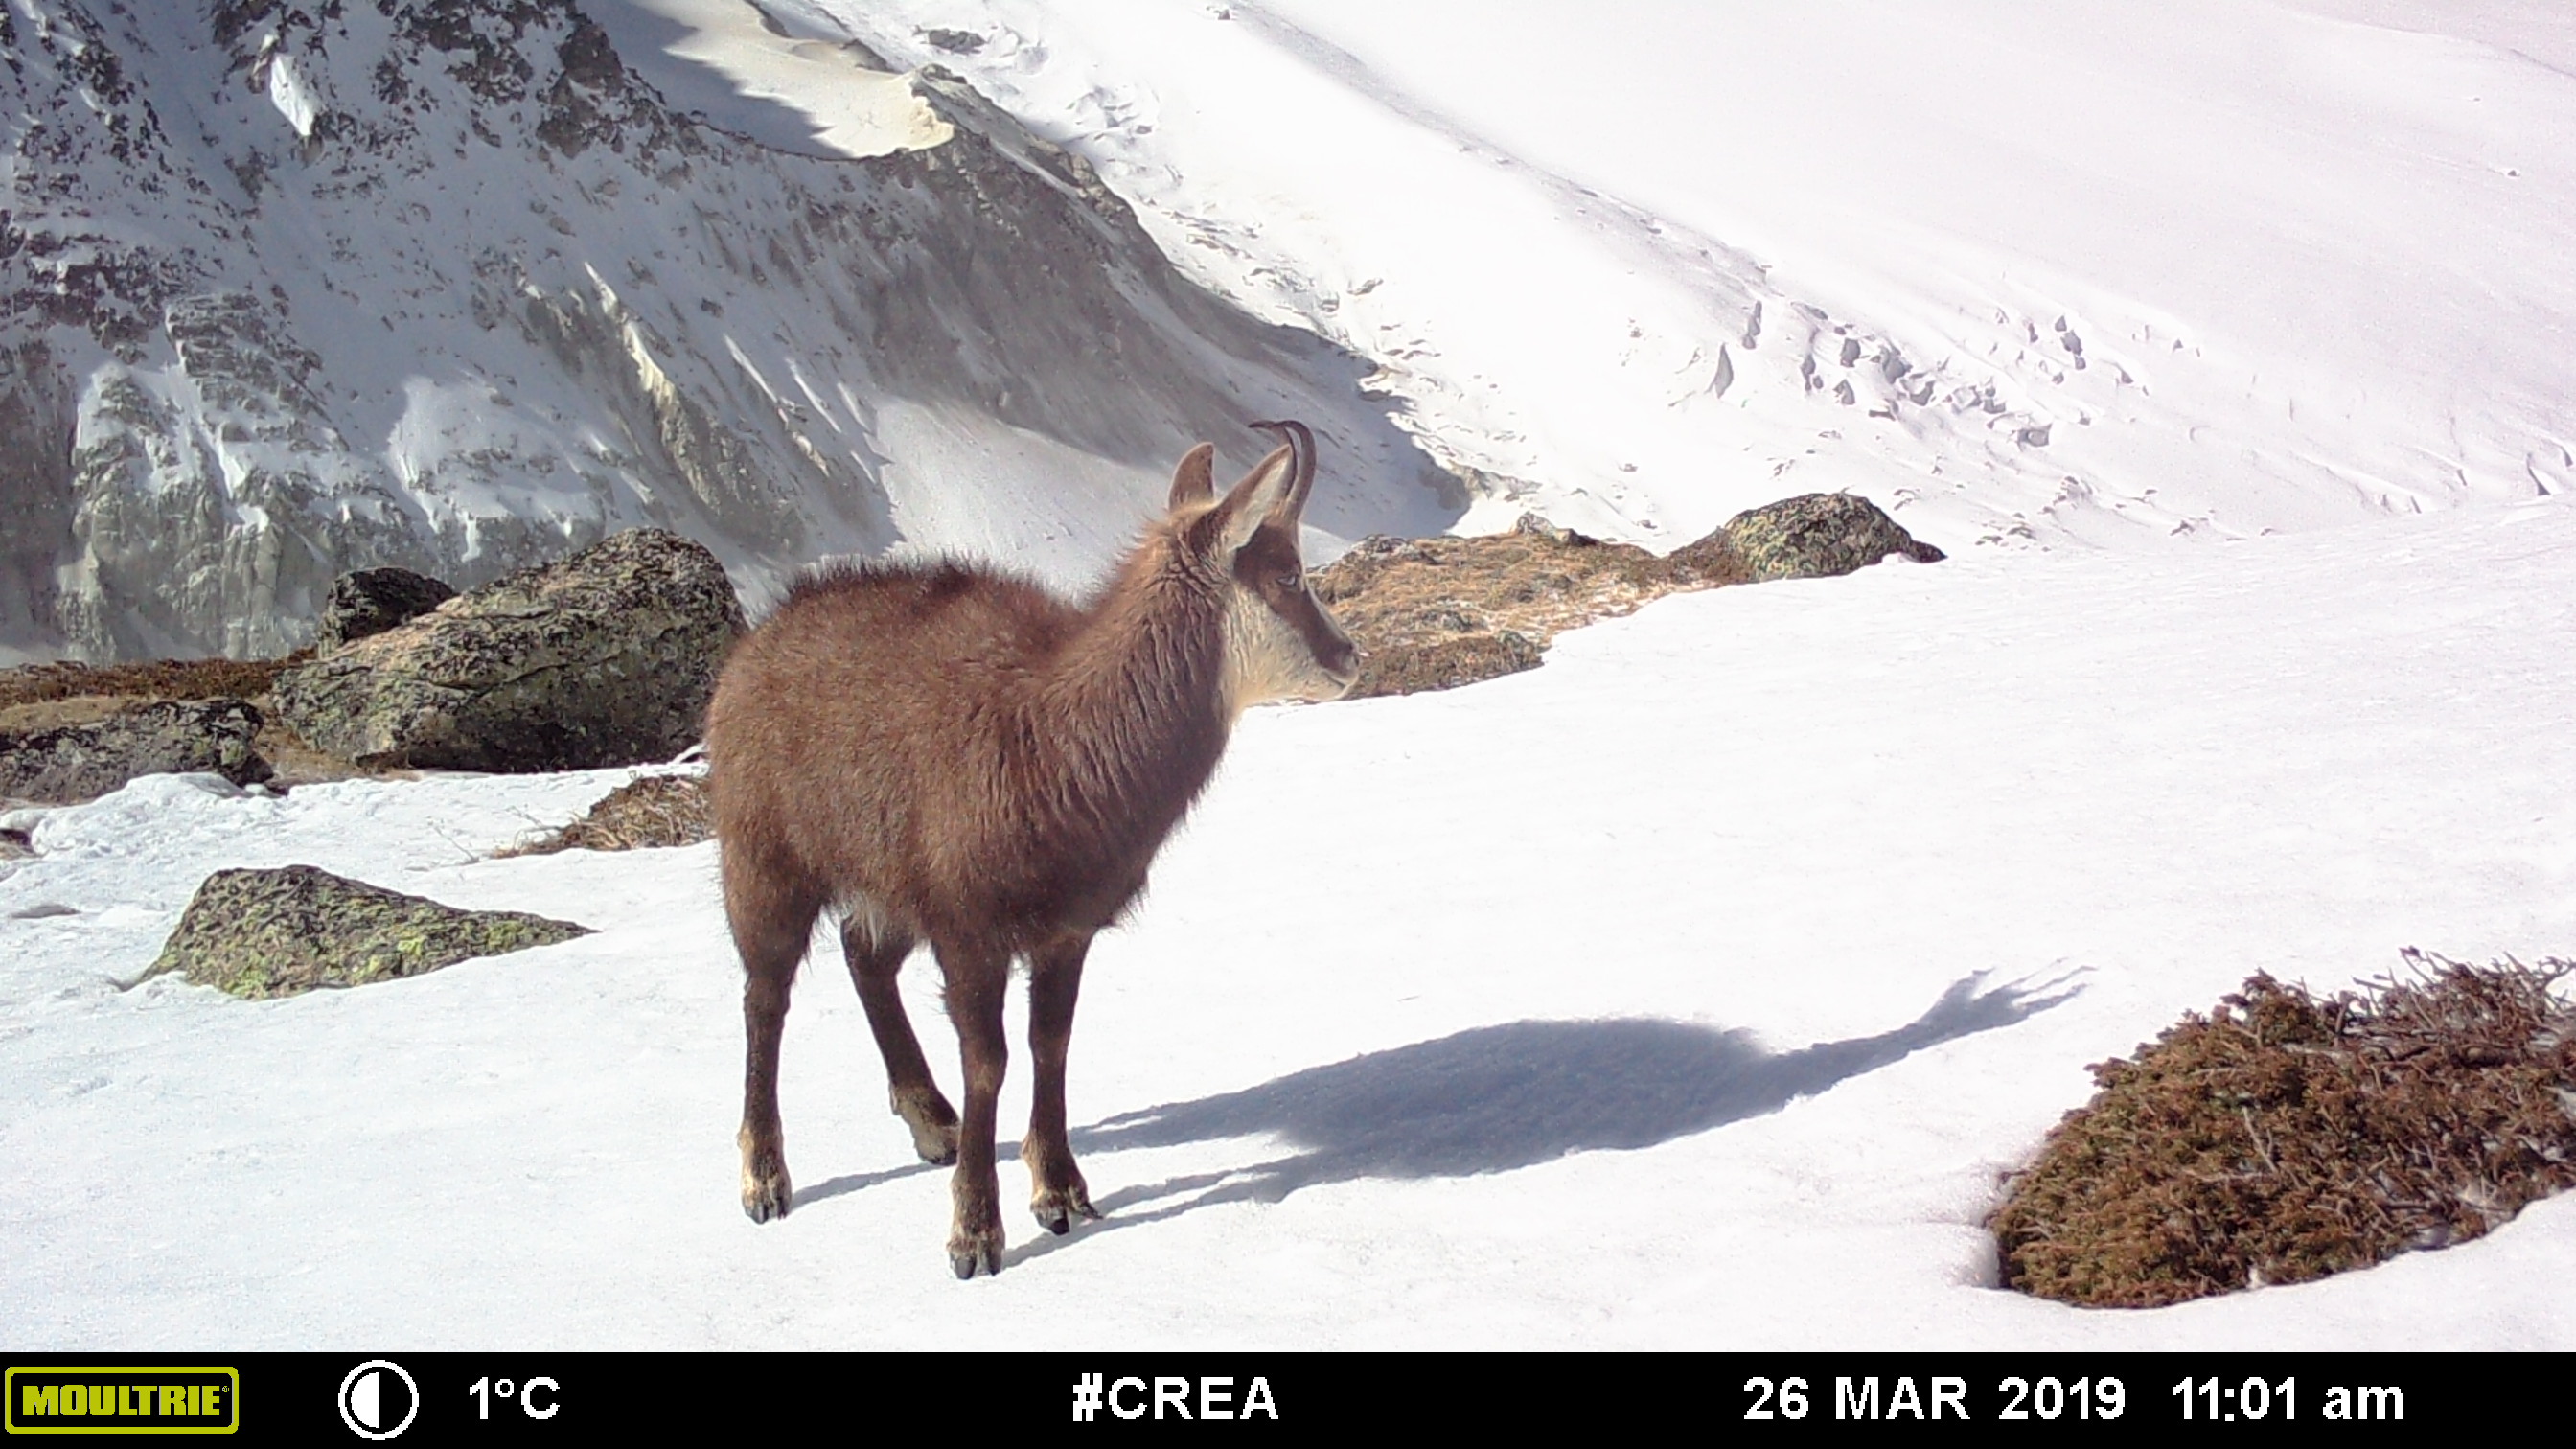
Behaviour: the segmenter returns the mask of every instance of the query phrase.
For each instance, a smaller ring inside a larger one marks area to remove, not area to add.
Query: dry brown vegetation
[[[1314,575],[1313,588],[1365,654],[1362,677],[1347,698],[1444,689],[1538,666],[1541,651],[1558,633],[1596,620],[1624,615],[1665,594],[1743,581],[1745,575],[1720,534],[1664,559],[1634,546],[1600,541],[1526,516],[1512,533],[1486,537],[1369,538]]]
[[[702,776],[645,776],[622,786],[594,805],[582,818],[535,841],[499,852],[505,856],[532,855],[578,849],[606,851],[683,846],[713,838]]]
[[[2149,1307],[2251,1286],[2306,1280],[2485,1234],[2535,1199],[2576,1184],[2576,1011],[2552,989],[2576,964],[2556,959],[2479,968],[2408,950],[2408,977],[2323,999],[2259,974],[2206,1017],[2193,1014],[2130,1057],[2093,1066],[2099,1093],[2057,1127],[1993,1218],[2006,1285],[2041,1296],[2089,1306]]]
[[[101,665],[61,662],[38,663],[0,671],[0,709],[78,698],[153,700],[249,699],[268,691],[278,671],[311,658],[309,649],[281,659],[245,661],[222,658]]]
[[[266,721],[255,742],[257,750],[277,769],[273,784],[288,785],[367,774],[352,764],[315,750],[278,723],[268,695],[278,672],[314,657],[308,648],[281,658],[262,660],[205,659],[152,661],[110,665],[46,662],[0,670],[0,733],[28,734],[86,724],[157,701],[239,698],[259,708]]]

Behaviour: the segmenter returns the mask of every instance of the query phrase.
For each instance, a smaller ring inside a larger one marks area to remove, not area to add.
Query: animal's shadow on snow
[[[1277,1201],[1305,1186],[1367,1178],[1401,1180],[1475,1175],[1531,1166],[1584,1150],[1639,1150],[1773,1111],[1936,1044],[2015,1024],[2078,993],[2068,978],[1985,989],[1983,974],[1953,984],[1919,1019],[1884,1034],[1769,1052],[1744,1032],[1656,1019],[1532,1020],[1485,1027],[1294,1073],[1245,1090],[1123,1114],[1070,1134],[1078,1154],[1269,1136],[1298,1150],[1251,1165],[1113,1190],[1096,1198],[1107,1219],[1074,1235],[1151,1222],[1230,1200]],[[1071,1239],[1047,1239],[1021,1246],[1013,1258],[1040,1256]]]

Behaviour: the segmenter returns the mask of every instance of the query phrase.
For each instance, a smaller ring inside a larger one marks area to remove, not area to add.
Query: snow
[[[596,6],[596,16],[629,66],[684,110],[695,111],[724,129],[797,154],[857,159],[944,144],[953,132],[913,90],[907,78],[882,71],[837,45],[778,33],[766,15],[737,0],[628,0]],[[782,110],[805,121],[796,126]]]
[[[1253,712],[1135,917],[1096,948],[1069,1077],[1076,1147],[1105,1220],[1050,1239],[1013,1210],[1005,1273],[960,1285],[946,1268],[947,1174],[915,1161],[841,967],[819,955],[791,1015],[781,1083],[796,1212],[757,1227],[738,1208],[739,985],[714,888],[714,849],[494,859],[494,849],[572,816],[632,773],[350,782],[271,796],[175,777],[34,817],[35,858],[0,862],[0,1336],[45,1345],[983,1348],[998,1340],[1121,1347],[2307,1349],[2576,1347],[2576,1199],[2543,1201],[2486,1238],[2330,1279],[2145,1312],[2080,1311],[1999,1290],[1984,1216],[2102,1061],[2263,971],[2329,992],[2389,972],[2410,944],[2465,960],[2576,954],[2576,678],[2575,404],[2576,20],[2539,0],[2104,0],[2071,13],[2005,1],[1537,5],[777,0],[757,35],[714,5],[655,0],[675,101],[708,114],[826,116],[789,68],[742,58],[852,37],[898,65],[942,64],[1093,163],[1184,268],[1256,309],[1352,345],[1424,447],[1491,476],[1468,529],[1532,506],[1576,527],[1678,543],[1746,505],[1821,486],[1868,492],[1953,558],[1677,597],[1557,640],[1544,669],[1445,694]],[[142,973],[206,872],[296,861],[449,902],[577,919],[596,935],[397,983],[254,1004]],[[973,499],[896,488],[905,536],[1039,550],[1117,480],[924,406],[868,428],[984,469]],[[833,384],[757,347],[730,355],[761,392],[832,412]],[[904,987],[942,1081],[957,1085],[926,959]],[[476,382],[418,379],[411,417],[469,416]],[[1001,1105],[1006,1138],[1028,1111],[1024,1052]]]
[[[2543,1202],[2486,1239],[2330,1280],[2141,1313],[2076,1311],[1997,1290],[1983,1221],[2007,1173],[2090,1087],[2084,1072],[2264,969],[2329,991],[2386,971],[2409,943],[2469,959],[2562,952],[2576,935],[2576,757],[2550,747],[2576,713],[2560,642],[2576,616],[2576,505],[2554,499],[2156,555],[1991,556],[1683,596],[1561,639],[1545,669],[1453,693],[1253,713],[1137,917],[1095,951],[1070,1082],[1077,1146],[1106,1221],[1047,1239],[1014,1210],[1006,1272],[961,1286],[946,1267],[947,1175],[913,1160],[852,993],[827,950],[791,1014],[782,1088],[798,1210],[764,1228],[737,1208],[738,986],[713,885],[713,849],[488,859],[490,849],[569,816],[629,773],[346,783],[269,798],[165,778],[41,818],[37,856],[1,877],[0,1331],[21,1342],[303,1346],[389,1338],[422,1345],[969,1347],[1007,1323],[1021,1341],[1133,1345],[2138,1348],[2560,1347],[2575,1344],[2576,1201]],[[251,1004],[141,973],[204,872],[298,860],[461,905],[540,911],[600,928],[583,940],[363,989]],[[906,992],[954,1090],[927,961]],[[1028,1107],[1024,1058],[1002,1104],[1007,1137]]]
[[[2560,260],[2576,251],[2576,22],[2552,5],[2119,0],[2073,8],[2000,0],[1495,5],[1272,0],[1218,6],[1174,0],[805,0],[898,59],[947,63],[1095,163],[1185,267],[1252,306],[1325,332],[1373,359],[1433,451],[1524,486],[1460,525],[1503,528],[1526,505],[1605,534],[1678,543],[1788,489],[1851,487],[1945,548],[2025,543],[2137,547],[2168,535],[2242,536],[2576,487],[2576,276]],[[931,26],[984,36],[969,55],[928,47]]]
[[[275,55],[268,65],[268,93],[278,110],[294,129],[299,138],[308,138],[316,121],[324,108],[303,76],[294,58],[289,55]]]

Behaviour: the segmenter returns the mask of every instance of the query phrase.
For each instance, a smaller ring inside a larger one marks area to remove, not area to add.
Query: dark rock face
[[[1868,499],[1846,493],[1802,495],[1748,510],[1729,521],[1722,531],[1751,581],[1843,575],[1897,554],[1927,564],[1946,557],[1938,548],[1919,542]]]
[[[323,650],[330,650],[386,631],[428,612],[455,595],[455,590],[439,580],[408,570],[389,567],[345,573],[332,583],[317,621],[316,645]]]
[[[160,701],[88,724],[21,734],[0,732],[0,795],[45,803],[67,803],[105,795],[141,775],[212,771],[240,785],[269,779],[271,767],[252,745],[264,720],[258,709],[236,698],[206,701]]]
[[[642,528],[621,533],[552,564],[525,570],[279,677],[274,692],[281,719],[316,748],[360,763],[521,772],[601,767],[667,760],[696,740],[722,657],[745,626],[739,603],[723,568],[708,550],[671,532]]]
[[[473,587],[643,522],[708,541],[757,594],[823,554],[873,554],[897,540],[892,489],[936,488],[949,507],[1007,498],[1009,483],[938,466],[953,439],[1034,433],[1130,472],[1142,499],[1194,440],[1237,435],[1248,397],[1336,439],[1336,477],[1317,522],[1432,529],[1456,512],[1430,490],[1446,477],[1355,386],[1373,367],[1303,331],[1266,324],[1183,278],[1096,174],[956,81],[923,74],[912,89],[930,123],[915,148],[860,160],[780,151],[674,111],[623,60],[609,30],[576,0],[13,0],[0,16],[0,467],[0,647],[107,662],[205,655],[272,658],[307,643],[328,584],[347,570],[397,564]]]
[[[583,926],[524,913],[467,911],[336,876],[308,865],[277,869],[220,871],[206,878],[147,976],[178,972],[190,981],[253,1000],[419,975],[463,960],[558,943],[591,933]]]

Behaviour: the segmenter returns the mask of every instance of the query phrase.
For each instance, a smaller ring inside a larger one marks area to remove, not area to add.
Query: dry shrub
[[[209,659],[153,661],[111,665],[91,665],[69,662],[38,663],[0,671],[0,708],[80,697],[195,700],[223,698],[251,699],[267,692],[278,672],[312,657],[309,648],[280,659],[260,660]]]
[[[641,777],[610,793],[581,818],[535,842],[499,852],[508,857],[579,849],[607,851],[684,846],[709,840],[713,833],[702,776],[667,775]]]
[[[1526,515],[1512,533],[1484,537],[1368,538],[1314,576],[1314,588],[1363,652],[1363,675],[1347,698],[1450,688],[1538,666],[1540,651],[1562,630],[1629,613],[1661,595],[1741,581],[1745,576],[1718,534],[1666,559],[1633,546],[1602,541]]]
[[[2096,1098],[2063,1120],[1992,1219],[2007,1286],[2084,1306],[2151,1307],[2250,1286],[2303,1281],[2484,1234],[2535,1199],[2576,1184],[2576,1013],[2551,990],[2576,964],[2555,959],[2478,968],[2408,949],[2409,976],[2323,1000],[2259,974],[2205,1018],[2193,1013],[2131,1057],[2095,1065]]]

